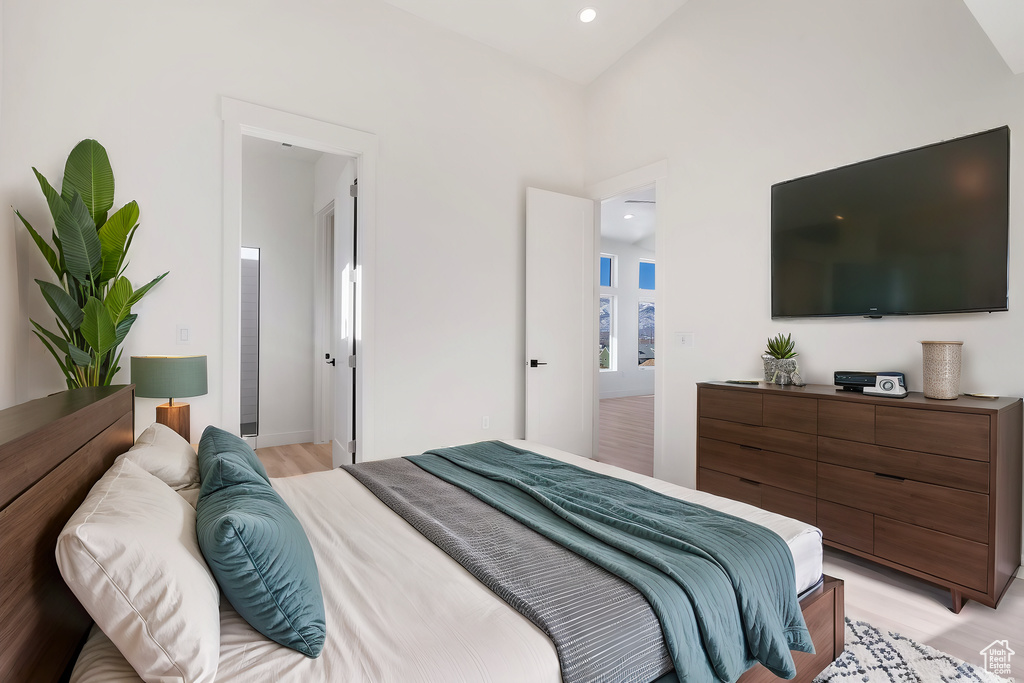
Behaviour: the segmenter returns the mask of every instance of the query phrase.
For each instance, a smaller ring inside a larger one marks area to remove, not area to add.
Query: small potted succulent
[[[796,359],[795,344],[790,335],[779,334],[768,339],[766,351],[763,355],[764,375],[765,382],[782,385],[803,385]]]

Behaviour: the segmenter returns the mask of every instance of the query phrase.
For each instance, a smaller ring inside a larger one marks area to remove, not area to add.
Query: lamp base
[[[174,404],[166,403],[156,406],[156,421],[171,428],[184,438],[187,442],[191,443],[190,436],[190,404],[186,403],[180,403]]]

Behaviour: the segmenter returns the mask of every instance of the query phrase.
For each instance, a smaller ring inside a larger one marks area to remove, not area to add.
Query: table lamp
[[[188,403],[173,403],[174,397],[189,397],[207,394],[207,356],[202,356],[132,356],[130,365],[131,380],[135,385],[135,396],[149,398],[168,398],[168,402],[156,407],[156,421],[173,429],[190,443],[190,407]]]

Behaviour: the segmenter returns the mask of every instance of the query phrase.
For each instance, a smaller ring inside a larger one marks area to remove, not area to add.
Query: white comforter
[[[561,681],[555,646],[540,630],[488,590],[463,568],[429,542],[342,469],[273,480],[273,484],[306,529],[318,564],[327,615],[327,638],[323,653],[315,661],[268,640],[249,626],[226,602],[221,607],[221,649],[217,681],[225,683],[340,681],[468,681]],[[796,560],[798,593],[815,584],[821,575],[821,534],[816,528],[785,517],[528,442],[514,441],[515,445],[590,469],[633,481],[663,493],[712,507],[766,526],[786,540]],[[110,641],[95,628],[80,656],[71,679],[71,683],[136,683],[140,680]]]

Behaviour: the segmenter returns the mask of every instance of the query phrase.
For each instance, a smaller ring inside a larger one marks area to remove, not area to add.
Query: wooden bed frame
[[[126,451],[134,441],[134,386],[79,389],[60,393],[0,411],[0,623],[0,681],[59,681],[91,626],[91,619],[64,583],[56,565],[55,548],[57,536],[90,489],[118,455]]]
[[[57,567],[54,552],[57,535],[91,488],[118,456],[131,446],[134,439],[134,386],[71,390],[0,411],[0,681],[29,681],[51,683],[66,675],[91,625],[91,619],[65,585]],[[826,577],[823,584],[804,597],[801,605],[817,654],[793,653],[799,671],[795,680],[808,683],[842,652],[844,639],[843,581]],[[739,678],[742,683],[780,680],[758,665]]]

